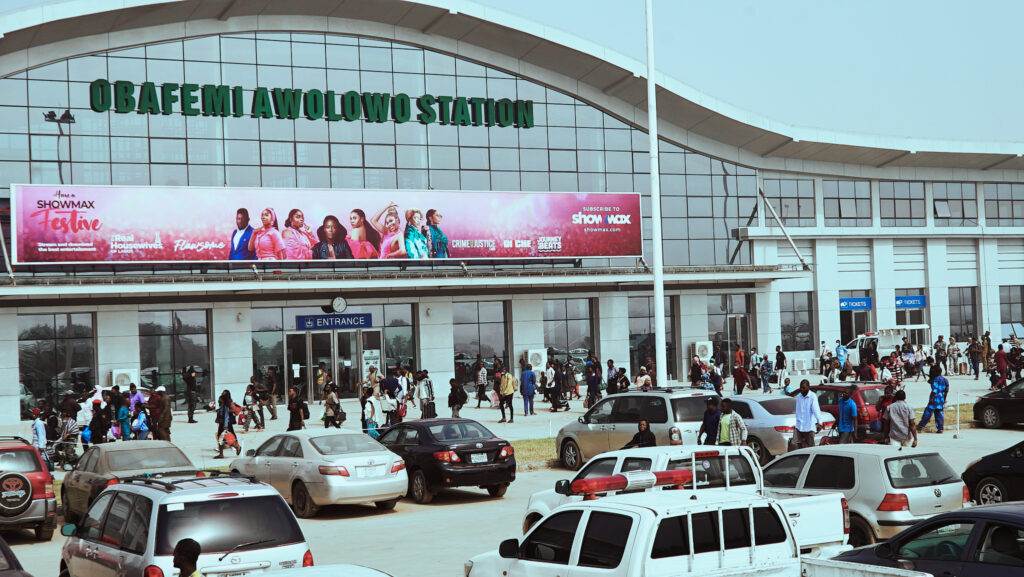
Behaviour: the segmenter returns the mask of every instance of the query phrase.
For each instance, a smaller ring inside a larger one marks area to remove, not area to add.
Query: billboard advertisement
[[[138,263],[202,263],[228,261],[400,260],[549,259],[597,257],[634,257],[642,255],[640,194],[632,193],[481,192],[421,190],[369,190],[64,185],[12,185],[12,250],[16,265]]]

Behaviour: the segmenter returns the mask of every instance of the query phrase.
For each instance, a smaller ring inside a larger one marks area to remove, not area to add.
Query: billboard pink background
[[[449,239],[450,260],[640,256],[642,252],[640,194],[628,193],[473,192],[453,191],[239,188],[57,185],[14,185],[12,192],[12,234],[16,264],[60,264],[121,262],[148,263],[228,261],[237,208],[247,208],[252,228],[260,228],[260,214],[267,206],[276,210],[280,231],[291,208],[300,208],[314,234],[327,215],[335,215],[348,231],[350,211],[360,207],[370,219],[392,201],[397,204],[404,231],[406,209],[417,208],[425,215],[428,209],[437,209],[443,216],[441,228]],[[46,214],[38,203],[62,202],[63,208],[52,208]],[[548,237],[550,250],[538,249],[538,239]],[[112,240],[130,246],[112,253]],[[461,248],[458,241],[476,241]]]

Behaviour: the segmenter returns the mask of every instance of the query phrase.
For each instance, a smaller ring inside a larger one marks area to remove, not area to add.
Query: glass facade
[[[210,378],[210,345],[208,310],[176,310],[172,311],[140,311],[138,315],[139,323],[140,361],[141,365],[140,377],[142,385],[152,388],[162,385],[166,387],[176,409],[180,409],[186,406],[185,386],[183,376],[187,367],[192,367],[197,374],[196,385],[196,397],[203,402],[210,402],[213,396]]]
[[[577,369],[573,372],[580,374],[584,373],[583,364],[589,354],[594,352],[594,344],[591,300],[586,298],[577,299],[553,299],[544,301],[544,337],[548,360],[569,363]]]
[[[897,308],[895,312],[897,326],[922,325],[926,324],[927,312],[927,307],[915,309],[901,309]],[[910,341],[914,344],[922,344],[926,345],[931,342],[929,329],[920,328],[909,331]],[[911,289],[895,289],[895,297],[926,295],[926,290],[923,288],[913,288]]]
[[[849,226],[864,227],[871,226],[872,215],[870,181],[834,180],[823,180],[823,196],[825,225],[830,227]]]
[[[880,220],[882,226],[895,227],[925,226],[927,221],[925,209],[925,194],[923,182],[911,182],[879,181],[879,190]]]
[[[1005,285],[1000,287],[1000,318],[1002,326],[1002,335],[1006,338],[1013,336],[1024,339],[1024,285]]]
[[[816,223],[815,212],[814,181],[809,179],[764,179],[764,190],[766,198],[771,203],[783,225],[789,227],[814,227]],[[773,217],[766,211],[765,225],[772,227],[778,226]]]
[[[950,287],[948,291],[949,295],[949,309],[950,337],[962,343],[966,342],[971,337],[979,337],[977,317],[976,287]]]
[[[506,327],[507,308],[505,301],[453,303],[453,323],[455,378],[458,383],[476,383],[476,375],[471,371],[478,358],[487,368],[489,374],[493,379],[493,369],[499,359],[505,367],[509,367]]]
[[[628,298],[630,357],[630,371],[635,375],[641,366],[646,367],[653,380],[656,378],[655,361],[656,357],[655,350],[654,312],[653,297],[649,296],[637,296]],[[679,378],[676,363],[677,350],[674,335],[674,301],[672,297],[666,296],[664,300],[665,304],[665,316],[667,355],[668,362],[667,373],[670,378]]]
[[[92,389],[96,384],[96,341],[94,333],[94,316],[90,313],[69,314],[38,314],[18,315],[18,354],[20,389],[20,411],[22,420],[31,418],[30,410],[43,400],[55,405],[65,393],[81,394]]]
[[[798,351],[815,350],[813,315],[813,292],[808,292],[780,292],[781,342],[784,351]]]
[[[935,225],[939,227],[951,227],[978,226],[978,209],[975,183],[947,182],[934,182],[932,186]]]
[[[994,183],[986,183],[984,187],[986,226],[1024,226],[1024,184]]]
[[[752,345],[750,319],[753,311],[751,294],[714,294],[707,297],[708,323],[708,338],[713,344],[714,350],[725,352],[726,360],[726,376],[730,376],[733,369],[733,352],[739,347],[749,354]]]

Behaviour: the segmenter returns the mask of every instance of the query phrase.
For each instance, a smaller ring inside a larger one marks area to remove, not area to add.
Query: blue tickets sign
[[[314,315],[304,315],[296,316],[295,326],[297,330],[318,330],[349,329],[368,328],[372,327],[372,314],[368,313],[352,314]]]
[[[895,296],[895,308],[904,310],[915,309],[923,309],[927,307],[927,300],[926,295],[910,295],[906,296]]]
[[[839,302],[839,311],[866,311],[872,309],[872,297],[840,297]]]

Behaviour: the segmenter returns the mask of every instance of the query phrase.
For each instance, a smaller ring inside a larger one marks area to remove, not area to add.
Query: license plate
[[[470,463],[486,463],[488,460],[486,453],[474,453],[470,455]]]
[[[365,478],[381,476],[384,472],[384,465],[376,465],[374,466],[366,466],[356,467],[356,476],[360,478]]]

